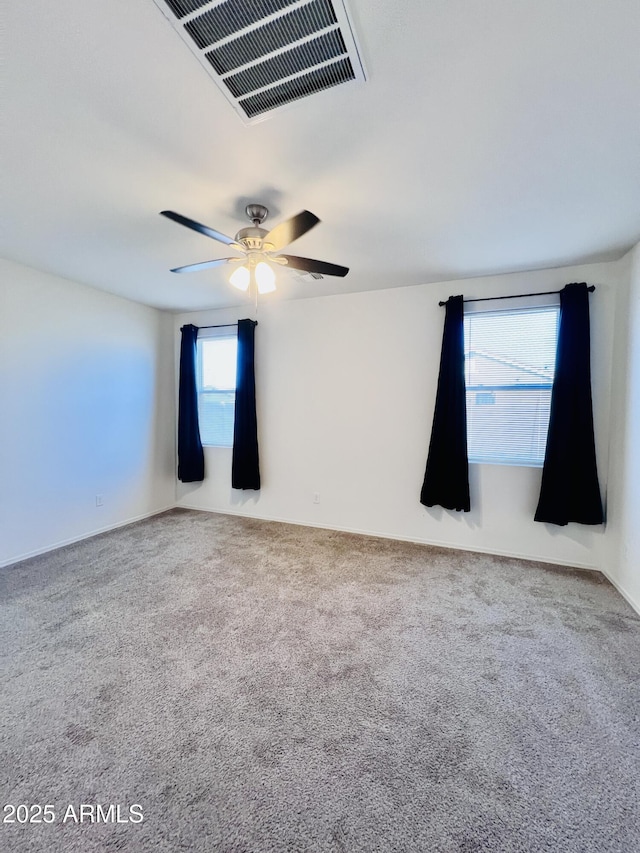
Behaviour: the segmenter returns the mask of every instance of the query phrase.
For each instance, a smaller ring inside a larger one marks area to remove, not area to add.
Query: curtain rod
[[[542,295],[553,295],[561,293],[561,290],[555,290],[551,291],[541,292],[535,293],[519,294],[491,297],[468,299],[463,300],[464,303],[468,303],[482,301],[488,301],[519,298]],[[592,292],[596,290],[595,285],[587,286],[587,291]],[[439,301],[439,306],[446,306],[446,301]]]
[[[238,323],[236,322],[234,323],[220,324],[203,326],[197,327],[200,329],[221,328],[226,327],[237,327]]]
[[[239,323],[235,322],[235,323],[220,324],[212,325],[200,326],[196,328],[200,329],[222,328],[225,327],[237,327]],[[258,321],[252,321],[257,325],[258,325]],[[182,326],[181,329],[182,331]]]

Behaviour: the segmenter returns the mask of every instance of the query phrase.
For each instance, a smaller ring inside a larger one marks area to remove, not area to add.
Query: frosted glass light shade
[[[250,270],[244,265],[237,268],[230,277],[230,283],[240,290],[245,291],[248,289],[250,281]]]
[[[256,265],[255,272],[256,280],[259,294],[262,294],[275,291],[275,274],[272,268],[265,262],[261,262]]]

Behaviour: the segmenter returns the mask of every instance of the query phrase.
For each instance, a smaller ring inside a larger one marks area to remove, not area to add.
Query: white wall
[[[611,536],[604,570],[640,613],[640,331],[640,242],[623,260],[627,275],[627,286],[620,288],[617,301],[616,334],[612,382],[615,417],[612,432],[612,486],[611,499],[612,521],[610,528]]]
[[[0,566],[173,505],[175,497],[174,460],[173,323],[169,315],[81,285],[5,261],[0,262]],[[97,494],[103,495],[105,505],[96,508]]]
[[[302,300],[264,299],[260,303],[256,341],[259,434],[263,488],[259,494],[235,492],[230,487],[231,450],[205,448],[206,480],[201,484],[178,484],[178,500],[184,506],[322,526],[594,568],[601,565],[606,529],[572,524],[562,528],[533,522],[540,484],[541,469],[471,465],[472,512],[466,514],[422,507],[419,502],[431,428],[444,316],[437,301],[461,292],[468,298],[557,289],[571,281],[586,281],[598,287],[591,297],[593,386],[598,459],[604,499],[608,476],[610,386],[616,290],[625,280],[625,267],[611,263]],[[187,313],[176,318],[176,352],[180,326],[187,321],[200,325],[231,321],[248,314],[246,310]],[[315,491],[321,495],[318,506],[311,502]]]

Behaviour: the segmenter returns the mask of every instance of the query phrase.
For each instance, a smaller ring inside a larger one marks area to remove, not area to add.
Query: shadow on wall
[[[184,499],[192,495],[198,491],[202,486],[201,482],[184,483],[178,479],[177,481],[179,494],[178,495],[179,499]],[[176,471],[176,477],[177,475],[177,469]]]
[[[237,507],[244,507],[248,505],[257,506],[260,500],[260,491],[231,489],[229,501],[232,506]]]
[[[581,546],[590,552],[605,533],[605,527],[601,525],[592,527],[574,523],[570,523],[564,526],[560,526],[544,522],[540,525],[548,532],[551,537],[558,537],[565,538]]]
[[[228,505],[232,507],[239,508],[253,506],[257,506],[260,500],[260,492],[249,490],[245,490],[229,489],[228,496]],[[182,483],[178,480],[178,485],[179,491],[178,500],[187,500],[192,496],[196,494],[202,489],[206,480],[201,482]]]

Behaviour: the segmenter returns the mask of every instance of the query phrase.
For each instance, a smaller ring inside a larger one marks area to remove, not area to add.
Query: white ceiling
[[[251,200],[271,208],[268,226],[307,207],[323,220],[289,251],[350,266],[348,278],[302,283],[286,270],[280,273],[279,295],[286,298],[425,283],[449,279],[618,258],[640,238],[640,1],[629,0],[348,0],[369,81],[314,95],[252,127],[244,125],[152,0],[28,0],[5,8],[2,256],[155,306],[177,311],[238,304],[243,298],[228,282],[228,269],[175,276],[169,268],[227,255],[226,247],[158,216],[159,210],[170,208],[231,235],[244,225],[243,208]]]

